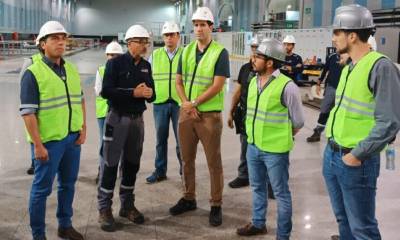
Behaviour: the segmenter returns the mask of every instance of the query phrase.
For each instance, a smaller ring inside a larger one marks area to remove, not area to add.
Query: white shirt
[[[100,95],[102,88],[102,84],[103,80],[101,76],[100,75],[99,71],[97,69],[96,74],[95,85],[94,87],[96,96],[100,96]]]

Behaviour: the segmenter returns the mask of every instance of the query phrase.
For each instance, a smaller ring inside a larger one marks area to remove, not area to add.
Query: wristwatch
[[[192,100],[191,103],[193,106],[193,107],[197,107],[198,106],[198,102],[196,100]]]

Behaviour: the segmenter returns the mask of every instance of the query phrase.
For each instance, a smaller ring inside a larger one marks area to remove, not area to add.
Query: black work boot
[[[222,223],[222,211],[221,206],[212,206],[211,209],[209,217],[209,223],[210,225],[215,227],[221,225]]]
[[[196,200],[187,200],[183,198],[181,198],[175,206],[171,207],[169,211],[170,211],[171,215],[178,215],[188,211],[194,210],[197,208],[197,204]]]
[[[230,182],[229,183],[228,185],[232,188],[238,188],[245,187],[249,185],[249,180],[247,179],[236,177],[238,178],[236,178]]]
[[[144,215],[134,206],[133,205],[132,209],[125,209],[121,208],[119,212],[119,216],[122,217],[126,218],[131,221],[137,224],[143,224],[145,220],[144,217]]]
[[[320,140],[321,133],[323,132],[324,128],[325,127],[317,127],[314,129],[314,133],[311,136],[306,139],[308,143],[309,142],[319,142]]]
[[[62,238],[60,239],[77,240],[84,240],[84,238],[82,234],[80,233],[75,229],[72,226],[68,228],[58,228],[58,237]]]
[[[100,210],[99,215],[99,220],[100,226],[103,231],[110,232],[114,232],[116,229],[115,221],[111,209],[103,209],[105,210]]]

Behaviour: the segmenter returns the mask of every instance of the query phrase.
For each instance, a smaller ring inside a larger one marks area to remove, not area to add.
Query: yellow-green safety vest
[[[56,141],[64,139],[70,132],[77,132],[82,129],[83,121],[82,98],[82,92],[79,74],[77,68],[66,60],[64,66],[66,73],[66,80],[61,79],[44,61],[37,61],[28,68],[32,73],[37,81],[40,101],[37,113],[38,124],[41,141],[44,143],[51,141]],[[28,133],[28,141],[33,142],[29,134]]]
[[[372,51],[365,55],[350,71],[349,66],[343,68],[338,86],[336,92],[335,106],[331,111],[327,123],[326,136],[332,139],[341,146],[348,148],[353,148],[357,146],[357,144],[368,136],[375,123],[374,113],[375,109],[375,102],[373,94],[369,87],[369,76],[372,69],[377,60],[386,56],[374,51]]]
[[[263,151],[274,153],[285,153],[290,151],[293,147],[292,124],[289,115],[288,108],[282,104],[281,97],[287,84],[292,80],[283,74],[279,74],[276,78],[267,83],[267,86],[259,93],[257,81],[257,77],[253,77],[249,85],[247,101],[246,127],[246,131],[248,138],[247,140],[249,144],[253,144]]]
[[[36,53],[38,54],[35,54],[31,56],[32,62],[33,63],[37,62],[35,61],[40,61],[42,58],[42,54],[40,53]]]
[[[177,47],[174,57],[170,60],[165,48],[160,48],[154,51],[152,55],[152,74],[155,86],[156,100],[155,98],[154,104],[159,104],[167,102],[168,100],[172,100],[179,104],[181,102],[176,90],[176,73],[179,60],[183,50],[183,48]]]
[[[96,96],[96,118],[105,118],[107,114],[108,110],[108,107],[107,100],[103,98],[100,96]],[[105,66],[100,66],[98,70],[100,76],[103,80],[105,70]]]
[[[182,55],[182,77],[186,95],[189,101],[194,100],[201,95],[213,84],[215,65],[220,55],[224,48],[223,46],[215,41],[211,42],[206,52],[202,57],[198,64],[196,64],[196,57],[197,41],[194,41],[184,48]],[[206,102],[200,104],[197,108],[200,112],[219,111],[223,111],[224,99],[224,92],[223,90]]]

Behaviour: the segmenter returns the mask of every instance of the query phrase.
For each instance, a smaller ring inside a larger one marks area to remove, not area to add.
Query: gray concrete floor
[[[204,153],[199,145],[197,161],[197,190],[198,210],[176,217],[169,216],[168,210],[181,196],[181,185],[176,157],[174,151],[175,146],[173,138],[170,138],[168,180],[154,185],[146,185],[145,178],[153,171],[155,151],[155,135],[151,104],[144,115],[146,127],[144,149],[136,189],[137,206],[145,215],[147,222],[143,225],[137,225],[118,218],[120,229],[114,233],[106,233],[101,231],[97,223],[98,213],[96,209],[96,186],[94,180],[97,174],[98,148],[98,130],[94,110],[94,97],[93,88],[95,71],[104,60],[103,50],[89,50],[68,58],[78,65],[81,74],[88,111],[88,137],[82,151],[81,164],[74,203],[73,225],[85,235],[86,239],[237,239],[235,229],[249,222],[251,217],[251,188],[231,189],[226,184],[236,176],[240,150],[239,139],[225,124],[222,139],[222,153],[226,186],[224,190],[223,223],[219,228],[210,227],[208,223],[209,176]],[[27,207],[32,177],[25,174],[30,162],[30,150],[25,138],[23,123],[18,113],[19,101],[19,82],[17,73],[23,61],[22,57],[0,62],[0,90],[2,117],[0,121],[0,239],[31,239]],[[296,144],[291,156],[290,183],[293,199],[293,228],[292,239],[307,240],[329,239],[330,235],[337,232],[337,226],[333,216],[321,172],[321,157],[326,142],[307,144],[305,138],[311,134],[319,113],[315,109],[305,108],[306,125],[296,137]],[[400,162],[396,171],[388,171],[384,169],[384,160],[377,190],[377,217],[384,240],[399,239],[397,232],[399,226],[400,208],[399,174]],[[57,201],[54,192],[47,200],[47,239],[56,239],[57,221],[55,215]],[[276,204],[273,200],[269,205],[267,222],[269,235],[250,239],[275,239],[276,225]],[[115,216],[119,208],[118,195],[114,207]],[[227,93],[226,99],[230,99],[231,94]],[[230,100],[225,102],[228,109]]]

